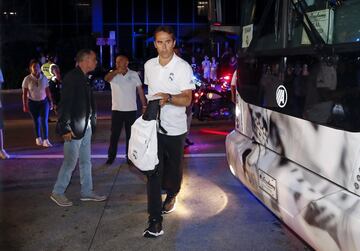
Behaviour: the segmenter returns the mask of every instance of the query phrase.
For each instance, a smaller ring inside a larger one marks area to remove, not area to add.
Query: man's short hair
[[[163,25],[159,26],[155,29],[154,34],[154,39],[156,38],[156,34],[159,32],[163,32],[167,33],[171,35],[173,40],[176,40],[174,32],[174,29],[170,26]]]
[[[128,55],[128,54],[120,52],[121,53],[117,53],[115,56],[115,60],[117,57],[123,57],[127,59],[129,62],[130,59]]]
[[[39,60],[35,59],[31,59],[29,63],[29,68],[30,68],[35,64],[39,64]]]
[[[86,57],[92,54],[93,53],[95,52],[90,49],[83,49],[81,50],[76,54],[76,58],[75,59],[77,63],[78,63],[84,60],[85,58]]]

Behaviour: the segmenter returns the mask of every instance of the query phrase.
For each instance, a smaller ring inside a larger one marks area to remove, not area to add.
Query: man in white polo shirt
[[[142,84],[137,72],[133,71],[128,68],[129,60],[126,55],[120,54],[116,56],[116,69],[108,73],[105,77],[106,81],[110,82],[112,98],[112,116],[111,131],[110,144],[108,150],[108,158],[106,162],[109,165],[113,163],[116,157],[119,138],[123,125],[125,125],[126,143],[126,155],[127,157],[128,147],[131,131],[131,125],[136,121],[137,103],[136,93],[138,92],[142,105],[144,111],[146,107],[146,99],[142,88]],[[127,162],[129,163],[128,157]]]
[[[154,33],[154,44],[158,53],[158,57],[148,60],[145,64],[145,78],[144,82],[148,85],[148,92],[149,96],[157,96],[161,97],[160,103],[161,107],[160,118],[162,127],[167,131],[167,134],[158,131],[158,152],[159,162],[154,173],[148,175],[147,187],[148,201],[149,226],[143,233],[143,237],[157,237],[163,234],[162,225],[162,214],[170,213],[175,209],[176,195],[179,193],[182,179],[182,170],[181,163],[183,156],[183,148],[187,130],[187,117],[185,112],[186,107],[190,105],[192,97],[192,90],[196,88],[192,80],[193,73],[190,65],[174,53],[175,41],[174,33],[172,28],[168,26],[159,26]],[[167,190],[167,197],[162,205],[161,189]]]

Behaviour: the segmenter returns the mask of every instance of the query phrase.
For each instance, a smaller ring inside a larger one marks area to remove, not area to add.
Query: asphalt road
[[[112,166],[104,166],[110,131],[109,108],[109,93],[97,94],[100,116],[98,129],[93,138],[92,152],[93,174],[95,190],[99,193],[108,195],[108,201],[99,203],[79,201],[80,186],[78,169],[74,172],[72,180],[66,194],[74,202],[74,206],[67,208],[60,208],[48,198],[62,162],[62,141],[54,132],[55,123],[50,123],[50,140],[55,146],[48,149],[35,146],[35,138],[30,117],[19,110],[18,95],[13,93],[4,96],[5,116],[5,146],[12,159],[0,161],[0,250],[247,250],[312,250],[283,224],[254,197],[230,172],[226,161],[224,141],[227,133],[232,130],[233,121],[215,121],[199,122],[194,119],[190,137],[196,144],[187,148],[183,163],[184,177],[176,211],[164,217],[164,236],[157,239],[147,239],[142,237],[142,233],[146,226],[146,178],[137,170],[124,163],[124,139],[122,135],[119,144],[119,157]]]

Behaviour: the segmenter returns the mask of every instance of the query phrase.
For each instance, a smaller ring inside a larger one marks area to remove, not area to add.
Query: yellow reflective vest
[[[46,63],[41,66],[41,70],[47,79],[50,80],[54,75],[51,70],[52,66],[57,65],[51,62],[48,62]]]

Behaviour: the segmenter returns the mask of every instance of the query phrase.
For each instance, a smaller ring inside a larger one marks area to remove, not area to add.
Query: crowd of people
[[[237,66],[237,55],[233,54],[231,48],[225,48],[224,53],[218,58],[214,56],[209,57],[205,52],[199,53],[201,52],[197,51],[194,56],[191,57],[190,64],[192,68],[194,73],[202,77],[202,78],[206,83],[210,83],[218,80],[221,72],[227,72],[232,73],[236,70]]]
[[[51,147],[48,130],[48,123],[49,111],[53,110],[57,115],[56,131],[64,141],[63,147],[64,157],[51,193],[50,199],[63,208],[74,204],[64,195],[68,187],[77,162],[79,162],[81,193],[80,200],[101,202],[108,198],[104,195],[99,195],[93,190],[91,152],[91,135],[95,132],[96,124],[96,108],[93,93],[88,75],[97,66],[96,53],[92,50],[84,49],[77,52],[75,68],[69,72],[62,78],[55,57],[47,56],[46,62],[33,59],[29,64],[29,74],[23,79],[22,90],[23,111],[29,113],[32,117],[35,130],[35,144],[42,147]],[[166,130],[157,132],[158,146],[157,154],[159,162],[155,167],[154,171],[146,173],[147,178],[148,218],[148,226],[143,233],[143,237],[158,237],[164,233],[162,227],[163,215],[174,211],[182,180],[182,163],[185,141],[190,142],[187,138],[189,127],[189,109],[192,99],[192,92],[195,88],[193,81],[193,71],[191,65],[175,53],[176,42],[173,29],[168,26],[159,26],[154,33],[154,43],[158,56],[147,61],[144,67],[144,84],[148,86],[148,96],[157,97],[161,110],[159,117],[162,127]],[[112,104],[111,133],[106,164],[111,165],[116,158],[118,142],[123,125],[125,127],[126,141],[126,155],[131,135],[130,129],[136,118],[137,110],[137,94],[141,102],[142,114],[147,110],[147,102],[138,73],[128,68],[129,59],[126,55],[120,54],[115,57],[116,67],[105,76],[105,80],[109,82],[111,86]],[[3,147],[3,124],[1,102],[0,103],[0,157],[4,159],[9,157]],[[162,201],[162,191],[166,191],[166,199]],[[127,164],[132,165],[131,161],[126,157]],[[215,58],[212,67],[217,67]],[[216,77],[214,71],[211,76]]]

